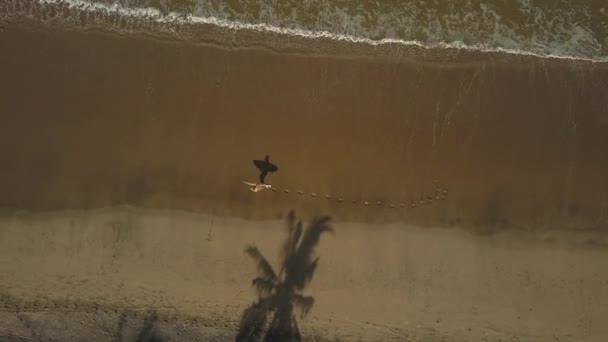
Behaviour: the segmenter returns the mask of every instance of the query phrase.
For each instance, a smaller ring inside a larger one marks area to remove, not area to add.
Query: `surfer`
[[[270,163],[268,154],[266,155],[264,160],[253,160],[254,165],[260,170],[259,180],[259,184],[265,184],[265,178],[269,172],[274,172],[278,171],[278,167],[274,164]]]
[[[258,192],[268,188],[271,188],[271,185],[255,183],[256,184],[249,184],[251,183],[247,184],[250,185],[250,191],[254,192]]]
[[[256,183],[252,183],[244,181],[241,181],[245,184],[249,185],[251,192],[258,192],[262,190],[272,188],[271,184],[265,184],[265,178],[269,172],[274,172],[278,171],[278,167],[270,162],[267,155],[264,160],[253,160],[254,165],[260,170],[260,174]]]

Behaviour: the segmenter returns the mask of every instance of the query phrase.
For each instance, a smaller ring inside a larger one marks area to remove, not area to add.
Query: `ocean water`
[[[90,13],[98,12],[126,17],[131,21],[144,20],[178,24],[212,24],[233,29],[247,29],[315,38],[320,37],[374,44],[399,44],[438,48],[446,47],[485,51],[495,51],[519,54],[603,61],[608,61],[608,2],[600,0],[504,0],[450,1],[431,0],[400,1],[291,0],[73,0],[33,0],[41,11],[46,6],[62,6]],[[7,11],[32,11],[23,0],[8,0],[5,5]]]

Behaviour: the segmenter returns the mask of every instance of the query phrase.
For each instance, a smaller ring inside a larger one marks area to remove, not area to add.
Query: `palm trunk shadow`
[[[144,320],[144,325],[140,331],[135,341],[138,342],[164,342],[164,340],[156,333],[154,329],[156,323],[158,319],[155,312],[151,312]],[[124,341],[124,330],[127,324],[127,313],[123,312],[119,319],[118,326],[117,341],[120,342]]]

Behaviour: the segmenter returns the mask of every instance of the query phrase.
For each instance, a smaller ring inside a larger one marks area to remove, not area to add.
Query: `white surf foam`
[[[492,46],[482,43],[468,44],[458,40],[447,42],[440,41],[434,42],[425,42],[417,40],[407,40],[396,38],[388,38],[374,39],[358,36],[351,32],[357,32],[361,30],[346,27],[343,34],[339,34],[325,30],[309,30],[298,28],[282,27],[265,23],[252,23],[244,21],[226,19],[211,15],[197,15],[172,12],[165,14],[155,8],[141,8],[127,7],[117,4],[106,4],[81,0],[34,0],[43,5],[64,5],[72,10],[113,14],[133,20],[141,19],[163,24],[188,25],[204,24],[212,25],[229,30],[248,30],[265,33],[270,33],[300,37],[311,39],[325,39],[377,46],[391,44],[395,45],[412,46],[431,49],[458,49],[485,52],[496,52],[510,54],[533,56],[544,58],[553,58],[579,60],[598,62],[608,62],[608,56],[596,57],[587,57],[573,54],[568,52],[563,52],[559,44],[545,49],[553,52],[526,51],[518,47],[518,42],[508,40],[509,34],[501,34],[500,30],[505,30],[505,27],[497,28],[495,34],[500,36],[496,40],[502,39],[502,46]],[[577,39],[586,36],[588,32],[579,27],[577,32],[571,35],[573,41],[571,45],[578,43]],[[491,10],[487,9],[485,15],[496,16],[497,14]],[[268,22],[276,22],[272,17],[272,13],[268,12]],[[526,0],[520,0],[525,6]],[[538,21],[540,14],[536,13]]]

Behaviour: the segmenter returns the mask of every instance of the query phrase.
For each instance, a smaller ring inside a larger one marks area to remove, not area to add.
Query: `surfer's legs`
[[[263,170],[260,175],[259,177],[260,183],[261,184],[265,184],[265,178],[268,172],[269,171]]]

